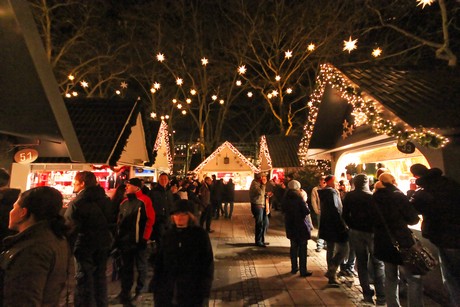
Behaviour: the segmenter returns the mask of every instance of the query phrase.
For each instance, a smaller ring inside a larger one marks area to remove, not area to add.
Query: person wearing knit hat
[[[284,211],[286,236],[290,241],[291,274],[295,274],[300,270],[300,276],[303,277],[311,276],[312,272],[307,270],[307,247],[308,241],[311,237],[311,232],[313,226],[309,217],[310,211],[306,202],[302,195],[301,184],[296,180],[291,180],[288,184],[288,188],[289,188],[283,201],[283,207]]]
[[[327,251],[326,256],[328,267],[327,273],[325,275],[328,279],[329,286],[338,286],[339,284],[336,274],[339,266],[348,254],[348,228],[341,217],[342,213],[342,203],[338,192],[335,188],[336,183],[335,176],[330,175],[325,178],[326,183],[326,187],[318,192],[320,198],[321,212],[321,216],[318,236],[326,241],[327,245]]]
[[[209,236],[205,229],[197,225],[193,212],[193,202],[183,199],[175,202],[171,211],[172,226],[163,234],[162,245],[155,259],[154,272],[152,279],[152,288],[154,295],[154,306],[208,306],[208,302],[211,292],[214,271],[213,252]]]
[[[142,182],[139,178],[133,177],[135,178],[130,178],[127,182],[127,184],[130,184],[135,186],[139,188],[142,188]]]
[[[384,264],[374,256],[373,221],[372,193],[369,188],[369,177],[365,174],[359,174],[354,177],[354,185],[355,189],[347,193],[343,201],[343,218],[350,228],[350,245],[354,250],[356,255],[358,275],[363,295],[363,302],[374,304],[373,296],[375,291],[377,301],[377,305],[385,305],[384,268]],[[374,277],[374,289],[370,288],[369,273]],[[371,266],[368,266],[370,261]]]

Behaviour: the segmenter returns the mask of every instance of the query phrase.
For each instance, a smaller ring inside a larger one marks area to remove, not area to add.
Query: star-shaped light
[[[151,112],[150,115],[151,118],[156,118],[157,116],[158,115],[154,112]]]
[[[345,119],[342,125],[343,125],[343,129],[347,129],[349,125],[348,121]]]
[[[195,89],[191,89],[190,92],[191,95],[196,95],[197,91]]]
[[[76,97],[77,95],[78,97],[78,92],[74,91],[72,92],[72,96]]]
[[[128,84],[124,81],[122,82],[121,82],[120,86],[123,90],[124,89],[128,88]]]
[[[157,59],[157,61],[162,62],[166,59],[165,58],[164,54],[160,53],[158,53],[156,57]]]
[[[177,99],[172,99],[172,103],[175,104],[177,103]]]
[[[212,95],[212,97],[211,97],[213,101],[217,100],[217,95]]]
[[[342,139],[346,139],[348,136],[347,131],[343,131],[342,136],[341,134],[342,138]]]
[[[277,97],[279,93],[277,90],[273,90],[272,92],[272,96],[275,97]]]
[[[70,93],[66,93],[65,96],[65,97],[70,98],[71,96],[71,94]]]
[[[151,87],[150,90],[150,91],[152,94],[156,93],[157,90],[155,88]]]
[[[353,125],[350,125],[348,128],[347,133],[350,135],[352,135],[353,131],[354,130]]]
[[[245,74],[247,70],[245,66],[246,65],[240,65],[242,66],[238,67],[238,72],[240,75],[244,75]]]
[[[272,98],[272,93],[268,93],[270,94],[267,94],[267,98],[270,99]]]
[[[177,108],[180,109],[182,109],[182,104],[177,104]]]
[[[201,62],[204,67],[205,66],[208,64],[208,59],[204,57],[201,59]]]
[[[293,92],[292,88],[287,88],[286,91],[287,94],[291,94]]]
[[[224,100],[222,99],[218,101],[220,102],[219,103],[222,105],[224,104]]]
[[[373,56],[376,57],[380,56],[382,54],[382,50],[379,48],[377,48],[373,50],[372,53]]]
[[[68,77],[69,80],[73,81],[75,78],[71,73]]]
[[[252,92],[248,92],[247,95],[250,99],[253,95],[253,93]]]
[[[241,80],[237,80],[236,83],[237,86],[241,86],[242,85],[242,81]]]
[[[278,74],[275,78],[276,81],[280,81],[281,79],[281,78]]]
[[[120,96],[121,92],[120,90],[116,90],[115,92],[118,96],[119,94]]]
[[[157,91],[158,90],[161,88],[161,84],[157,82],[156,81],[153,85],[153,89],[154,87]]]
[[[285,58],[288,59],[292,57],[292,51],[289,50],[285,52]]]
[[[357,39],[353,40],[352,41],[352,37],[350,36],[348,41],[344,41],[344,46],[343,51],[348,51],[349,53],[353,50],[357,48],[356,44],[358,40]]]
[[[187,98],[186,101],[187,104],[191,104],[192,100],[189,98]]]
[[[85,88],[89,86],[88,82],[87,82],[83,80],[83,81],[80,82],[80,83],[83,88]]]
[[[311,43],[307,46],[307,50],[312,51],[314,50],[316,46],[314,45],[316,44]]]
[[[417,6],[422,5],[422,9],[427,5],[429,6],[434,3],[435,0],[417,0],[418,4],[417,2]]]
[[[181,111],[182,115],[186,115],[187,113],[187,111],[185,110],[183,110]]]
[[[181,78],[177,78],[176,80],[176,84],[179,86],[181,86],[183,83],[183,79]]]

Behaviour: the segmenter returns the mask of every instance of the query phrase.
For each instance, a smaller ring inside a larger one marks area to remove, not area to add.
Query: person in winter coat
[[[65,286],[69,268],[71,253],[68,243],[65,237],[66,229],[63,217],[59,214],[63,204],[62,194],[57,190],[50,187],[38,187],[23,192],[10,211],[9,228],[20,233],[4,238],[5,250],[0,257],[1,277],[1,293],[3,297],[0,301],[4,307],[29,306],[58,306],[60,296]]]
[[[269,214],[270,210],[269,205],[268,198],[270,194],[266,192],[267,175],[263,173],[264,174],[256,174],[255,177],[251,183],[249,191],[249,196],[251,204],[251,211],[255,220],[255,245],[259,247],[266,247],[267,243],[265,241],[265,235],[269,226]]]
[[[16,233],[15,231],[8,228],[9,222],[9,213],[13,207],[13,205],[16,201],[20,193],[20,189],[14,189],[8,187],[10,176],[7,171],[0,167],[0,253],[3,249],[3,239],[7,236],[12,235]]]
[[[199,196],[201,203],[201,212],[200,219],[199,223],[201,227],[205,227],[205,228],[208,233],[212,233],[214,231],[211,229],[212,215],[212,209],[213,209],[211,201],[211,191],[212,179],[209,177],[205,177],[204,181],[201,186],[199,190]]]
[[[75,271],[76,283],[74,302],[75,306],[108,306],[108,301],[106,271],[106,266],[112,243],[112,235],[109,227],[112,219],[112,204],[102,187],[100,187],[94,174],[88,171],[83,171],[76,174],[73,184],[74,190],[77,195],[69,204],[64,216],[67,224],[71,228],[70,235],[73,239],[73,250],[76,263]]]
[[[141,298],[148,272],[147,265],[147,243],[151,236],[153,226],[155,222],[155,212],[148,197],[142,193],[142,182],[137,178],[131,178],[126,183],[126,192],[127,198],[121,203],[118,218],[118,228],[114,246],[120,251],[122,260],[121,273],[121,291],[115,300],[119,301],[114,303],[131,304],[131,300],[135,301]],[[134,265],[137,269],[137,281],[135,289],[135,296],[131,299],[131,291],[134,281]]]
[[[407,225],[413,225],[418,223],[419,219],[418,215],[414,207],[410,204],[408,199],[405,194],[396,187],[396,179],[389,173],[383,173],[378,177],[379,181],[375,185],[376,190],[373,195],[374,221],[374,248],[375,256],[380,260],[384,262],[385,268],[385,294],[387,305],[389,307],[401,306],[399,299],[399,271],[401,269],[408,283],[408,306],[423,306],[423,289],[421,276],[413,274],[403,266],[401,255],[392,243],[389,233],[399,244],[400,248],[410,248],[414,243],[413,235]]]
[[[326,257],[328,268],[326,275],[329,285],[336,286],[339,284],[336,274],[338,268],[348,254],[348,228],[342,218],[342,205],[338,191],[335,189],[336,181],[335,176],[331,175],[325,177],[326,187],[318,191],[320,199],[321,213],[319,232],[319,238],[325,239],[327,246],[327,250]]]
[[[354,177],[354,190],[348,192],[343,201],[343,219],[349,227],[350,244],[354,249],[356,254],[358,275],[364,298],[365,303],[373,303],[374,290],[370,286],[368,266],[370,260],[371,262],[372,273],[377,301],[377,305],[385,305],[384,270],[384,263],[374,256],[374,238],[373,221],[372,198],[372,193],[369,188],[369,180],[367,174],[359,174]]]
[[[422,236],[429,239],[438,249],[441,271],[445,287],[450,295],[452,306],[460,306],[460,196],[460,184],[453,180],[442,175],[442,171],[437,168],[427,169],[424,165],[418,164],[413,164],[410,169],[413,175],[417,178],[416,183],[420,188],[414,194],[410,200],[418,212],[423,215],[422,229]]]
[[[163,241],[156,259],[154,270],[153,280],[154,300],[155,306],[167,307],[171,306],[192,307],[199,307],[206,306],[210,296],[214,271],[213,251],[209,237],[206,231],[202,228],[196,225],[195,217],[192,212],[193,208],[193,204],[187,200],[179,200],[175,204],[171,212],[172,227],[164,234]]]
[[[283,202],[283,208],[285,215],[285,223],[286,235],[290,242],[291,273],[296,274],[300,269],[300,276],[304,277],[311,276],[312,272],[307,270],[307,245],[308,241],[311,237],[311,232],[313,226],[309,217],[310,211],[300,192],[301,186],[297,180],[291,180],[288,184],[288,189],[289,189]]]

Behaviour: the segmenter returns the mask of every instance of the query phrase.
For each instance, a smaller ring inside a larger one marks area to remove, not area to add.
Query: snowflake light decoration
[[[356,44],[358,40],[357,39],[353,40],[352,41],[352,37],[350,36],[348,41],[344,41],[344,46],[343,51],[348,51],[349,53],[357,48]]]
[[[162,62],[166,59],[165,58],[164,54],[160,53],[158,53],[156,57],[157,59],[157,61]]]
[[[292,51],[289,50],[285,52],[285,57],[286,59],[290,59],[292,56]]]
[[[420,6],[421,4],[422,8],[423,10],[426,5],[428,5],[429,6],[435,2],[435,0],[417,0],[418,4],[417,2],[417,6]]]

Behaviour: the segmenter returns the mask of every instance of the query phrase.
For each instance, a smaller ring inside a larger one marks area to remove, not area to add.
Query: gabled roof
[[[261,162],[261,171],[266,171],[272,168],[277,168],[300,167],[300,162],[297,154],[301,136],[266,135],[261,137],[259,159]]]
[[[160,121],[155,121],[155,129],[151,132],[153,132],[152,138],[153,144],[153,150],[154,162],[153,166],[158,169],[168,169],[167,173],[171,173],[173,169],[173,159],[171,153],[170,141],[169,134],[169,129],[167,124],[164,120]]]
[[[230,142],[226,141],[221,145],[209,156],[199,165],[195,168],[194,172],[198,173],[205,169],[208,171],[249,171],[258,172],[258,169],[245,157],[244,157]],[[224,162],[225,157],[229,159],[227,164]]]
[[[361,91],[366,92],[412,127],[423,126],[429,128],[460,128],[460,69],[456,68],[430,70],[424,69],[382,66],[363,67],[359,66],[341,66],[337,68],[349,79],[359,87]]]
[[[70,99],[65,101],[69,114],[83,151],[87,163],[101,163],[111,165],[115,165],[120,158],[133,128],[138,120],[140,104],[136,101],[132,101],[113,99],[96,99]],[[145,139],[143,141],[145,145]]]
[[[51,151],[58,152],[60,157],[70,157],[75,160],[83,161],[83,155],[74,130],[71,123],[58,86],[47,58],[32,14],[28,2],[24,0],[17,0],[13,1],[0,1],[0,91],[2,98],[0,113],[0,133],[19,137],[18,142],[22,144],[40,144],[39,155],[43,151]]]

